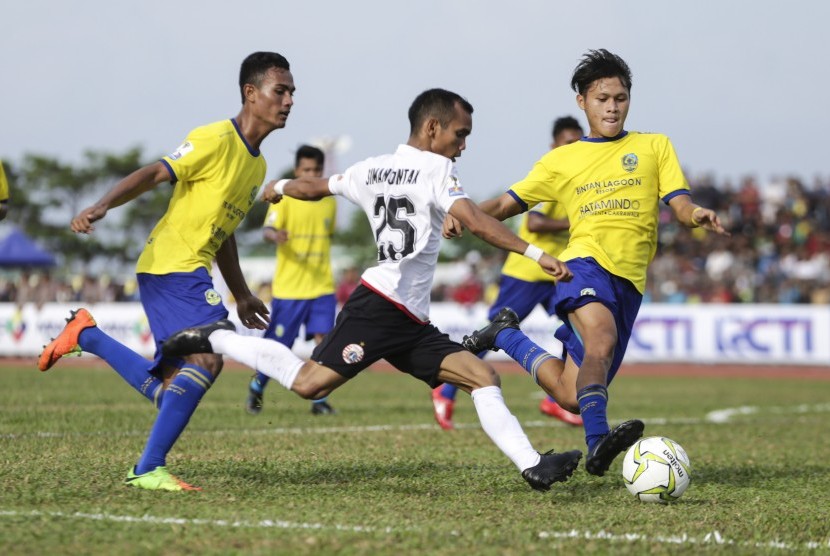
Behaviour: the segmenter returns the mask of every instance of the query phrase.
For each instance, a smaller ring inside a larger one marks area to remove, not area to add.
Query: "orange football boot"
[[[76,311],[72,311],[63,330],[45,347],[38,360],[38,367],[40,371],[47,371],[63,356],[74,354],[80,355],[82,350],[78,343],[78,339],[81,332],[85,329],[91,327],[96,326],[96,322],[92,316],[84,307]]]

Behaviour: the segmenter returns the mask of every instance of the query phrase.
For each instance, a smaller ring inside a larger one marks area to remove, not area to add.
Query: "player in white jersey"
[[[572,275],[565,264],[523,240],[498,221],[485,214],[464,194],[453,162],[466,147],[466,137],[471,133],[473,107],[459,95],[442,89],[430,89],[417,97],[408,111],[412,131],[407,144],[398,147],[395,153],[367,159],[328,179],[307,177],[270,183],[263,198],[274,203],[283,195],[309,200],[336,194],[347,198],[365,211],[372,227],[378,251],[378,265],[365,271],[359,286],[344,305],[331,332],[316,346],[310,361],[303,361],[278,342],[238,335],[227,319],[204,327],[186,329],[172,336],[165,344],[165,354],[179,356],[190,353],[219,353],[228,355],[275,379],[283,386],[308,399],[322,398],[381,358],[432,387],[442,382],[454,384],[471,395],[483,429],[520,470],[533,489],[548,490],[552,483],[567,480],[577,466],[581,451],[539,454],[531,445],[517,420],[505,405],[496,371],[429,323],[430,293],[437,261],[444,216],[448,213],[462,222],[470,231],[495,246],[527,255],[558,280],[569,281]]]

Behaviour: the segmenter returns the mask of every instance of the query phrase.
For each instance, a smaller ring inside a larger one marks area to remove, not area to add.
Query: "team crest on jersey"
[[[456,176],[450,176],[449,179],[452,182],[448,190],[448,194],[451,196],[457,196],[464,195],[464,191],[461,185],[458,180]]]
[[[181,145],[171,154],[168,156],[173,160],[177,160],[183,157],[194,149],[193,144],[188,141]]]
[[[595,289],[591,288],[585,288],[580,291],[580,296],[591,296],[595,297],[596,293]]]
[[[623,156],[621,160],[622,166],[625,171],[630,173],[636,170],[638,166],[638,158],[635,153],[630,153]]]
[[[221,296],[215,289],[211,288],[206,290],[204,295],[207,303],[213,306],[219,305],[222,301]]]
[[[342,357],[345,362],[349,364],[357,363],[363,360],[364,356],[364,350],[362,346],[358,344],[349,344],[343,349],[342,353]]]

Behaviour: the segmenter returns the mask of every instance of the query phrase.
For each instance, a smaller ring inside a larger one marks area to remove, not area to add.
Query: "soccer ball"
[[[640,440],[630,447],[624,458],[622,475],[627,489],[641,501],[664,503],[678,499],[686,490],[690,482],[691,465],[688,456],[683,448],[673,440],[663,437],[649,437]]]

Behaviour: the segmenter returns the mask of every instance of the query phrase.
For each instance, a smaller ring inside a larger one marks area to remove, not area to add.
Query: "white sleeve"
[[[470,198],[464,191],[459,179],[455,165],[450,163],[450,166],[439,183],[436,184],[435,195],[437,203],[444,212],[448,212],[453,203],[457,200],[463,198]]]
[[[353,203],[360,205],[358,185],[354,181],[360,173],[357,170],[357,165],[353,165],[341,174],[332,175],[329,179],[328,184],[330,192],[334,195],[338,195],[346,198]]]

